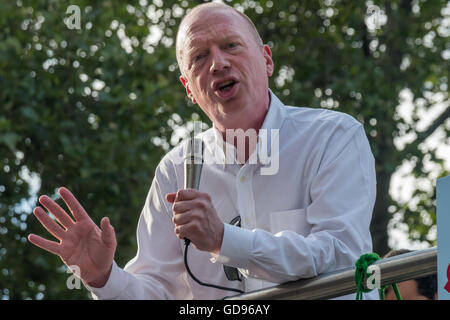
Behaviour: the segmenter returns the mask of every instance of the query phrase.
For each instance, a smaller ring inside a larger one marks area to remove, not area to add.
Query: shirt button
[[[245,175],[244,177],[243,175],[240,179],[241,182],[244,183],[245,183],[246,179]]]

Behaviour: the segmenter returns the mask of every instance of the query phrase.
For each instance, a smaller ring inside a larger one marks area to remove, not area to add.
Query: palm
[[[116,246],[116,242],[114,232],[107,219],[102,219],[102,230],[97,226],[87,214],[72,194],[66,189],[62,188],[60,193],[76,220],[75,223],[64,210],[48,197],[43,196],[39,200],[57,219],[64,228],[62,228],[46,214],[42,208],[36,208],[34,212],[37,218],[50,233],[60,240],[60,243],[53,242],[34,235],[29,235],[30,242],[48,251],[60,256],[63,261],[68,267],[75,266],[80,270],[82,279],[88,283],[97,279],[107,273],[112,263]]]
[[[114,251],[106,245],[102,239],[101,235],[101,231],[91,220],[78,222],[70,228],[70,233],[68,232],[67,237],[61,240],[60,247],[60,257],[66,265],[77,265],[83,273],[83,279],[89,281],[95,279],[95,275],[103,271],[110,266],[105,264],[106,261],[111,261],[114,254]]]

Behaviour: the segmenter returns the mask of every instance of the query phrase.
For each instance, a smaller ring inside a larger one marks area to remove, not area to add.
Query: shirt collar
[[[258,134],[258,145],[257,160],[260,165],[269,165],[270,162],[267,157],[260,157],[262,147],[262,153],[267,155],[271,153],[272,137],[273,137],[272,130],[278,136],[277,130],[281,129],[285,116],[282,108],[284,105],[273,92],[269,88],[270,100],[270,105],[263,123]],[[212,130],[214,134],[212,138],[213,143],[206,143],[207,147],[214,156],[216,163],[221,163],[223,169],[225,169],[226,163],[226,157],[225,152],[229,153],[228,155],[229,159],[236,159],[236,148],[224,141],[221,133],[214,124]]]

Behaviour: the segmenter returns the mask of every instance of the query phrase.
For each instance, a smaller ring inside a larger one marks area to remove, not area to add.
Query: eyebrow
[[[195,38],[194,40],[188,39],[190,40],[186,50],[187,57],[190,58],[195,54],[202,51],[204,46],[204,43],[196,43],[195,42]],[[244,43],[243,38],[238,34],[232,34],[220,39],[220,43],[225,43],[231,41],[239,41],[243,43]],[[196,44],[194,45],[191,44],[194,43]]]

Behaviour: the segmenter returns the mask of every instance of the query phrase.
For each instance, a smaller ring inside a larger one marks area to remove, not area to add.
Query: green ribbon
[[[367,289],[363,286],[363,282],[365,278],[369,277],[373,274],[368,273],[367,268],[376,261],[380,259],[379,255],[375,253],[369,253],[361,256],[355,263],[355,277],[354,277],[357,290],[356,293],[356,300],[363,300],[363,294],[371,291],[373,289]],[[394,290],[397,300],[402,300],[397,284],[393,282],[392,286]],[[382,286],[379,290],[379,294],[380,300],[385,300],[385,292],[386,286]]]

